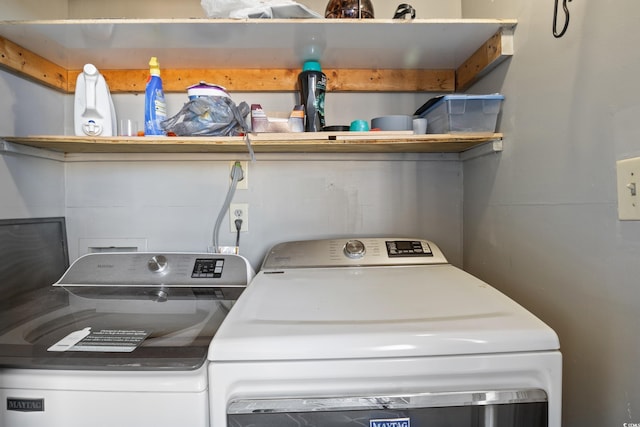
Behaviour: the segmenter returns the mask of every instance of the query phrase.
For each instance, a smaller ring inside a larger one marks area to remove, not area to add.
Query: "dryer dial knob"
[[[168,266],[168,261],[166,257],[161,255],[153,256],[148,262],[148,269],[155,273],[160,273],[166,270]]]
[[[352,259],[358,259],[362,258],[365,254],[366,250],[365,245],[361,241],[357,240],[350,240],[345,244],[344,251],[346,256]]]

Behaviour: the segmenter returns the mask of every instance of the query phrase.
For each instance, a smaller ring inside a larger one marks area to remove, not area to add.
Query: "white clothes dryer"
[[[77,259],[55,285],[23,294],[14,291],[14,297],[0,301],[0,426],[5,427],[144,427],[207,426],[209,421],[207,359],[208,345],[230,309],[254,274],[247,260],[237,255],[186,253],[95,253]]]
[[[364,238],[305,241],[278,244],[270,250],[260,271],[219,330],[209,349],[209,377],[214,385],[210,393],[211,427],[363,427],[455,426],[460,427],[560,427],[561,407],[561,356],[558,337],[553,330],[521,306],[486,283],[449,264],[437,245],[426,240],[399,238]]]

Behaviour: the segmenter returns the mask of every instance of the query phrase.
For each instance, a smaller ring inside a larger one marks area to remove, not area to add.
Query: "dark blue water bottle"
[[[326,76],[322,71],[319,61],[308,61],[304,63],[302,71],[298,77],[298,83],[300,94],[300,104],[304,105],[305,113],[305,132],[320,132],[325,125],[325,96],[327,80]]]

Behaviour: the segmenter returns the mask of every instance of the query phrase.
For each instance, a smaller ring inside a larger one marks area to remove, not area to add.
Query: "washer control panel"
[[[352,259],[359,259],[363,257],[366,253],[366,249],[363,243],[359,240],[350,240],[346,242],[343,252],[346,256]]]
[[[446,258],[435,244],[426,240],[406,238],[347,238],[343,239],[332,239],[286,242],[274,246],[268,253],[262,266],[262,270],[279,271],[290,268],[316,268],[331,267],[413,265],[436,264],[448,264]]]
[[[201,287],[246,286],[254,274],[247,260],[237,255],[227,254],[192,253],[146,253],[142,252],[128,253],[113,252],[89,254],[77,259],[58,282],[57,286],[126,286]]]
[[[222,277],[222,275],[224,264],[224,259],[220,258],[196,258],[191,278],[218,278]]]
[[[168,264],[167,258],[162,255],[154,255],[148,260],[147,265],[149,270],[155,273],[160,273],[164,272],[167,268]]]

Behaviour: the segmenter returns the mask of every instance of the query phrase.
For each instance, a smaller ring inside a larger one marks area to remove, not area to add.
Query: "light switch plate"
[[[618,216],[620,220],[640,220],[640,157],[621,160],[616,162],[617,176],[618,210]]]

